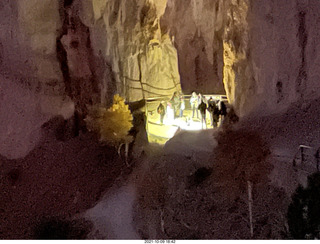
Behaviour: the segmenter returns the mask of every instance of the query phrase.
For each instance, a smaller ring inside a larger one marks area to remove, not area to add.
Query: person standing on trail
[[[201,103],[202,100],[205,104],[207,104],[207,100],[205,96],[200,93],[198,95],[198,105],[202,104]]]
[[[166,103],[168,104],[167,105],[166,114],[167,122],[172,123],[174,119],[174,112],[173,107],[170,101]]]
[[[198,118],[199,118],[198,113],[198,100],[197,96],[195,92],[193,92],[190,99],[190,104],[192,108],[192,118],[194,118],[195,111],[196,111],[197,117]]]
[[[204,123],[206,128],[207,128],[206,119],[206,114],[207,104],[205,103],[205,99],[203,98],[201,94],[199,94],[201,99],[200,100],[201,102],[199,106],[198,105],[198,110],[199,108],[201,116],[201,120],[202,130],[203,128],[203,123]]]
[[[220,103],[220,109],[219,113],[221,117],[220,124],[221,124],[225,117],[227,113],[227,108],[224,102],[222,100]]]
[[[182,118],[183,116],[183,112],[185,108],[185,103],[183,95],[181,95],[180,98],[180,112],[179,117]]]
[[[197,99],[198,106],[201,104],[202,100],[202,95],[203,94],[199,93]]]
[[[164,100],[163,102],[162,100],[157,109],[157,113],[160,115],[160,124],[163,124],[165,113],[165,108],[163,104],[164,104]]]
[[[207,109],[210,115],[211,126],[215,127],[214,126],[214,112],[216,108],[216,106],[215,102],[211,96],[208,101],[208,109]]]
[[[213,112],[213,127],[218,127],[219,118],[220,112],[218,105],[219,101],[218,100],[215,104],[215,106]]]
[[[170,102],[172,106],[174,113],[174,119],[176,119],[177,115],[177,111],[179,110],[180,104],[180,100],[178,94],[178,92],[174,92],[174,93],[171,99],[170,98]]]

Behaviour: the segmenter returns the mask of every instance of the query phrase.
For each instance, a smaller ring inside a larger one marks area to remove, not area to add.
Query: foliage
[[[253,184],[267,184],[268,180],[268,175],[272,169],[270,164],[265,160],[270,153],[268,144],[256,133],[248,131],[239,131],[229,130],[218,133],[217,139],[219,146],[214,149],[214,172],[216,181],[227,189],[225,193],[236,198],[243,193],[247,194],[247,181],[249,181]]]
[[[87,124],[88,129],[95,132],[99,134],[100,140],[108,144],[116,147],[123,143],[128,143],[133,140],[132,136],[128,135],[129,130],[132,128],[132,116],[131,112],[126,104],[124,98],[123,98],[117,94],[113,96],[113,105],[109,108],[102,106],[95,106],[90,108],[88,116],[85,120]]]
[[[298,187],[292,197],[292,201],[289,206],[287,215],[289,227],[289,231],[294,239],[301,239],[320,238],[320,173],[318,172],[308,177],[308,184],[306,188],[303,188],[300,184]]]

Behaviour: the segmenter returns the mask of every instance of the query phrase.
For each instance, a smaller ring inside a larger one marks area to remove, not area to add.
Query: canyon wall
[[[62,101],[54,108],[41,103],[42,110],[53,114],[60,110],[61,103],[73,101],[76,111],[86,115],[86,106],[100,102],[109,103],[114,93],[120,93],[129,101],[137,101],[144,98],[163,96],[169,97],[175,91],[182,91],[187,94],[193,91],[205,93],[227,93],[230,102],[241,116],[256,112],[263,114],[280,111],[287,108],[292,102],[319,97],[319,34],[320,2],[316,0],[283,1],[241,0],[134,0],[130,1],[120,0],[22,0],[14,1],[2,0],[0,6],[1,17],[0,50],[1,74],[8,79],[18,80],[28,88],[41,95]]]
[[[138,100],[142,98],[155,97],[164,95],[169,96],[176,90],[189,94],[193,91],[204,93],[225,93],[223,83],[223,37],[226,3],[220,0],[209,1],[189,0],[185,1],[179,0],[165,0],[159,1],[143,0],[127,1],[87,0],[82,2],[82,21],[91,29],[91,39],[96,53],[102,55],[105,60],[111,64],[116,83],[116,89],[126,96],[127,100]],[[107,87],[109,83],[104,83],[103,87]]]
[[[55,0],[46,0],[42,1],[32,0],[23,0],[15,1],[3,0],[0,5],[1,16],[0,21],[1,30],[0,35],[1,74],[18,79],[23,80],[25,84],[39,91],[41,90],[48,95],[63,94],[64,90],[62,79],[62,74],[56,56],[56,39],[57,31],[61,25],[58,2]]]
[[[167,7],[165,12],[161,19],[161,27],[163,31],[169,33],[173,40],[178,52],[181,83],[184,92],[189,94],[193,91],[200,92],[204,94],[224,94],[223,79],[223,43],[222,36],[224,28],[226,5],[224,1],[218,0],[168,0]]]
[[[51,0],[40,1],[36,0],[20,0],[16,1],[2,1],[0,10],[3,14],[0,21],[1,26],[0,47],[2,74],[9,76],[14,80],[18,79],[31,89],[35,89],[38,93],[53,96],[68,96],[75,104],[76,110],[86,114],[85,105],[101,102],[110,102],[113,94],[119,93],[129,101],[136,101],[144,98],[162,96],[171,96],[174,91],[181,91],[177,52],[169,36],[161,32],[160,19],[166,7],[166,1],[152,1],[148,0],[130,1],[107,1],[87,0],[83,1]]]
[[[173,45],[169,35],[161,32],[159,21],[166,7],[166,1],[135,0],[131,1],[107,1],[87,0],[79,2],[81,5],[81,18],[86,25],[90,27],[92,45],[96,55],[100,55],[112,68],[114,83],[102,81],[102,93],[107,90],[110,85],[118,92],[124,96],[127,101],[137,101],[144,98],[164,96],[170,97],[174,91],[181,91],[180,80],[178,65],[177,52]]]
[[[73,0],[21,0],[13,1],[5,0],[0,2],[0,105],[1,115],[0,120],[1,154],[9,158],[24,157],[40,140],[41,125],[54,116],[61,115],[66,119],[74,115],[74,120],[80,123],[87,113],[88,105],[99,103],[111,104],[113,94],[118,93],[125,97],[127,101],[132,102],[145,98],[161,96],[170,97],[174,91],[181,91],[177,52],[169,36],[161,31],[159,20],[163,14],[166,7],[166,1],[159,1],[141,0],[137,1]],[[83,124],[76,124],[80,129]],[[22,96],[18,94],[28,94]]]
[[[315,0],[295,1],[277,1],[243,0],[241,1],[230,1],[227,11],[227,19],[224,32],[224,83],[229,99],[240,115],[248,115],[252,113],[261,115],[283,111],[294,102],[301,101],[301,102],[319,97],[320,93],[319,86],[319,31],[317,27],[319,24],[320,2]]]
[[[57,1],[53,0],[35,1],[37,0],[22,0],[16,1],[4,0],[0,2],[0,37],[0,154],[9,158],[16,158],[23,157],[29,153],[39,142],[41,138],[41,126],[53,116],[60,115],[67,119],[72,116],[74,109],[74,105],[70,98],[65,95],[65,88],[62,74],[56,53],[56,39],[58,34],[57,30],[62,27],[59,15],[59,6]]]
[[[188,1],[168,0],[167,8],[161,20],[165,31],[174,37],[174,43],[178,51],[181,82],[182,88],[188,92],[194,90],[206,93],[219,93],[225,91],[240,117],[252,114],[261,115],[283,111],[296,101],[303,101],[316,98],[320,95],[318,42],[319,29],[315,27],[319,25],[320,2],[315,0],[295,1],[230,0],[226,1],[186,0]],[[224,90],[220,87],[224,84]]]

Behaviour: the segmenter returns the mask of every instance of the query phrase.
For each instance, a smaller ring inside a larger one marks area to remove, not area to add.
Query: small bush
[[[117,147],[122,143],[132,142],[133,138],[127,134],[132,127],[132,120],[133,120],[131,112],[126,104],[124,99],[120,95],[116,94],[113,99],[113,105],[109,108],[100,105],[100,106],[91,107],[89,110],[89,114],[85,120],[86,121],[88,130],[93,131],[99,134],[101,141],[113,146]]]

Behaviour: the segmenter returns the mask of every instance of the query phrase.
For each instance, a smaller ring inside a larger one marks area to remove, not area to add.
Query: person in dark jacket
[[[219,101],[218,100],[215,104],[215,107],[213,111],[213,127],[218,127],[218,124],[220,112],[218,105]]]
[[[224,102],[222,100],[220,103],[220,109],[219,113],[221,118],[220,124],[221,124],[227,114],[227,108]]]
[[[213,126],[213,113],[216,106],[216,105],[212,97],[210,97],[208,101],[208,109],[207,109],[210,115],[211,126]]]
[[[164,104],[164,101],[162,101],[159,105],[157,109],[157,113],[160,114],[160,123],[163,124],[163,122],[165,114],[165,108],[163,104]]]
[[[180,109],[180,101],[179,97],[178,92],[174,92],[174,93],[171,99],[170,98],[170,102],[174,111],[174,119],[178,118],[177,117],[177,113]]]
[[[202,95],[200,101],[201,101],[200,106],[199,104],[198,108],[200,111],[201,116],[201,120],[202,130],[203,128],[203,123],[204,123],[206,128],[207,128],[206,121],[206,114],[207,104],[206,104],[204,99],[202,97]]]

